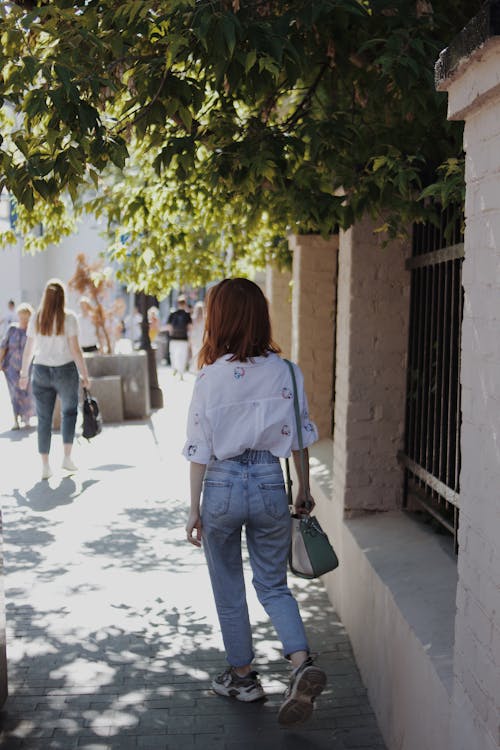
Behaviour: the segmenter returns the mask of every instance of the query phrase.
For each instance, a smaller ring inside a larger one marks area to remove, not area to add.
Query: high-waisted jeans
[[[232,667],[241,667],[251,663],[254,657],[244,581],[241,548],[241,531],[245,525],[248,550],[253,574],[253,582],[258,598],[271,620],[281,642],[286,656],[300,650],[308,651],[306,635],[297,604],[287,585],[287,561],[290,543],[291,523],[281,467],[277,458],[267,451],[246,451],[240,456],[220,461],[213,459],[208,466],[204,480],[201,516],[203,531],[203,543],[228,662]]]
[[[79,377],[77,368],[75,363],[72,361],[60,366],[50,366],[34,364],[32,375],[32,390],[35,401],[38,420],[38,449],[40,454],[48,454],[50,449],[52,430],[52,422],[56,396],[59,395],[61,402],[61,427],[63,444],[71,444],[74,439],[78,407]]]

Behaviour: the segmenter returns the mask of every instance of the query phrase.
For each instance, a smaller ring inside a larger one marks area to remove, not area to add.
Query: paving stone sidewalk
[[[203,555],[183,540],[188,492],[186,463],[180,455],[192,379],[179,383],[165,367],[159,370],[166,406],[149,420],[107,427],[93,443],[78,442],[74,456],[81,469],[72,477],[56,470],[50,482],[40,482],[35,431],[10,432],[5,389],[0,394],[0,449],[10,696],[0,716],[0,748],[127,750],[131,748],[185,750],[198,748],[222,750],[382,750],[384,746],[344,630],[319,583],[292,580],[314,651],[318,651],[329,681],[309,723],[294,731],[279,728],[275,716],[289,675],[275,636],[248,580],[258,668],[269,699],[248,705],[213,695],[209,689],[210,677],[225,667]],[[54,437],[53,455],[61,461],[59,435]]]

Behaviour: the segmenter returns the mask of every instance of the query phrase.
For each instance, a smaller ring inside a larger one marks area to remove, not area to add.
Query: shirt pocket
[[[224,515],[228,512],[233,484],[229,481],[221,481],[209,479],[205,479],[203,485],[203,511],[210,514],[213,517],[218,517]]]
[[[273,483],[260,483],[258,486],[263,502],[265,511],[275,519],[282,519],[289,513],[287,493],[283,482],[277,482]]]

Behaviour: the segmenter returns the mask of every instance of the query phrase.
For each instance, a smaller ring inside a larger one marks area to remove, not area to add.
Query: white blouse
[[[270,353],[267,357],[261,356],[247,362],[229,361],[230,355],[219,358],[215,363],[202,368],[197,377],[188,416],[187,439],[182,454],[189,460],[206,465],[213,455],[220,460],[239,455],[247,449],[268,450],[277,457],[286,457],[299,448],[294,407],[292,378],[287,364],[276,353]],[[303,445],[307,447],[318,439],[317,429],[309,417],[307,400],[303,386],[303,375],[298,366],[293,364],[296,379],[302,431]]]
[[[72,336],[78,336],[78,324],[76,315],[72,311],[66,310],[65,315],[64,332],[60,335],[42,335],[36,331],[36,314],[32,315],[29,322],[27,332],[27,336],[35,339],[34,354],[34,363],[49,366],[60,366],[69,363],[74,359],[69,347],[68,338]]]

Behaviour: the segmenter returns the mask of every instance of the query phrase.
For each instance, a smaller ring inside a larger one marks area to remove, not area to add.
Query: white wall
[[[86,217],[79,225],[76,233],[63,239],[59,245],[50,247],[45,251],[33,255],[23,254],[21,243],[0,251],[0,318],[6,308],[7,300],[13,298],[18,305],[22,300],[31,303],[34,307],[38,306],[45,283],[51,277],[61,278],[66,284],[74,273],[76,257],[81,252],[85,253],[89,260],[96,260],[101,252],[106,248],[107,242],[100,235],[104,228],[94,217]],[[75,308],[78,297],[68,291],[69,306]]]
[[[439,88],[449,91],[449,119],[465,119],[464,146],[466,153],[466,221],[463,281],[465,300],[462,340],[461,380],[462,386],[462,465],[460,479],[460,511],[457,604],[454,665],[455,674],[451,726],[451,747],[455,750],[492,750],[500,746],[500,375],[500,38],[493,37],[467,59]]]

